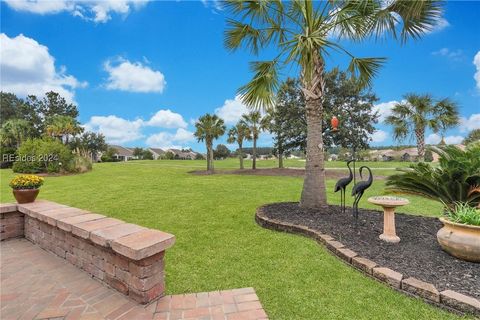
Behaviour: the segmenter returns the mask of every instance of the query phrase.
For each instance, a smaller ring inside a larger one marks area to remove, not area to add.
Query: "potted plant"
[[[13,194],[18,203],[27,203],[34,202],[39,192],[39,187],[43,184],[44,180],[43,178],[35,175],[18,175],[12,179],[9,185],[13,190]]]
[[[443,249],[450,254],[460,259],[475,262],[480,262],[480,209],[472,207],[470,205],[463,203],[457,203],[454,209],[448,209],[445,217],[441,217],[440,219],[445,226],[437,232],[437,239]]]
[[[444,206],[444,216],[439,220],[445,225],[437,234],[437,239],[442,248],[453,256],[470,261],[480,262],[480,228],[478,224],[480,203],[480,145],[475,145],[464,150],[454,146],[433,147],[429,148],[440,156],[438,167],[425,163],[414,164],[407,168],[397,169],[404,173],[393,175],[387,178],[387,190],[394,193],[411,194],[420,196],[441,202]]]

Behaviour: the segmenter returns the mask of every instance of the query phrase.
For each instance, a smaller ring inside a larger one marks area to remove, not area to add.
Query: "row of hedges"
[[[13,164],[12,168],[14,172],[23,173],[76,173],[89,171],[92,167],[91,161],[78,155],[73,154],[71,150],[57,139],[46,138],[40,139],[28,139],[17,149],[15,153],[9,153],[12,151],[6,150],[2,150],[2,163],[5,165]]]

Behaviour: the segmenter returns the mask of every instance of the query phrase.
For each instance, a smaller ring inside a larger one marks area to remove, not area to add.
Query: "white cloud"
[[[445,140],[446,144],[461,144],[464,139],[464,137],[462,136],[448,136],[444,138],[446,139]]]
[[[441,142],[441,136],[435,133],[431,133],[433,134],[430,134],[426,137],[425,142],[426,144],[430,144],[435,145]]]
[[[114,115],[110,115],[108,116],[92,116],[89,122],[84,125],[85,129],[89,131],[99,132],[105,135],[107,142],[114,144],[120,144],[137,140],[143,137],[140,130],[144,122],[140,119],[132,121],[121,118]]]
[[[454,61],[459,61],[463,60],[464,56],[463,51],[459,49],[455,50],[452,50],[448,48],[441,48],[440,50],[432,52],[432,55],[438,56],[442,56],[450,59]]]
[[[56,14],[62,12],[68,12],[73,15],[80,17],[86,20],[102,23],[106,22],[111,19],[111,13],[119,14],[124,16],[128,14],[131,10],[140,8],[148,2],[148,0],[49,0],[45,1],[39,0],[4,0],[14,10],[27,12],[44,15],[45,14]]]
[[[432,30],[428,31],[427,33],[439,32],[440,31],[450,26],[450,24],[444,17],[440,17],[437,21]]]
[[[150,92],[157,92],[162,93],[166,85],[165,76],[159,71],[155,71],[139,62],[129,62],[131,61],[121,59],[118,63],[114,64],[109,60],[104,63],[104,68],[109,74],[108,80],[106,84],[106,89],[136,92],[141,92],[145,93]]]
[[[435,145],[440,143],[441,141],[441,136],[435,133],[431,133],[433,134],[430,134],[426,137],[425,142],[427,144]],[[444,138],[446,144],[459,144],[463,141],[464,137],[462,136],[447,136]]]
[[[399,103],[399,102],[394,100],[394,101],[385,102],[374,105],[372,112],[378,112],[379,118],[379,122],[383,122],[386,118],[392,114],[392,110],[395,105]]]
[[[156,134],[150,135],[146,140],[146,144],[152,147],[167,148],[176,148],[181,149],[183,144],[185,144],[194,140],[194,136],[193,133],[182,128],[179,128],[174,134],[167,132],[160,132]]]
[[[40,44],[36,41],[21,34],[14,38],[10,38],[3,32],[0,36],[0,52],[1,60],[0,64],[1,76],[1,86],[3,91],[10,92],[23,96],[30,94],[41,96],[48,91],[54,91],[59,93],[69,102],[73,102],[74,98],[74,89],[86,86],[87,82],[80,82],[73,76],[66,74],[66,68],[62,65],[58,70],[55,66],[55,61],[54,57],[50,55],[48,47]]]
[[[215,114],[224,120],[226,124],[234,124],[240,119],[242,115],[248,112],[247,106],[242,103],[238,94],[233,100],[229,99],[225,100],[225,101],[222,107],[215,109]]]
[[[480,129],[480,113],[476,113],[478,114],[473,114],[468,118],[461,117],[461,125],[460,127],[462,131],[469,131],[477,129]]]
[[[183,128],[187,127],[187,124],[181,115],[177,113],[172,112],[172,111],[168,109],[166,110],[160,110],[154,115],[151,118],[146,124],[152,126],[167,128]]]
[[[193,141],[194,139],[194,137],[193,132],[191,132],[185,129],[181,128],[178,128],[176,132],[174,138],[175,141],[182,142],[186,142]]]
[[[475,65],[476,69],[476,71],[474,75],[474,78],[476,82],[476,85],[477,89],[480,89],[480,51],[478,51],[474,58],[473,63]]]
[[[214,10],[222,11],[223,9],[222,5],[220,0],[201,0],[202,3],[206,8],[213,7]]]
[[[382,130],[376,130],[373,132],[374,133],[370,135],[371,141],[377,143],[382,142],[386,140],[388,135],[387,132],[386,132]]]
[[[151,146],[165,147],[168,146],[173,147],[173,143],[184,143],[194,140],[193,133],[185,129],[187,125],[182,116],[169,110],[160,110],[147,121],[140,118],[133,120],[124,119],[115,115],[103,116],[92,116],[88,122],[83,127],[88,131],[98,132],[105,135],[107,142],[114,144],[121,144],[138,140],[146,136],[141,131],[146,127],[154,127],[173,128],[177,129],[175,133],[163,132],[149,136],[146,143]]]

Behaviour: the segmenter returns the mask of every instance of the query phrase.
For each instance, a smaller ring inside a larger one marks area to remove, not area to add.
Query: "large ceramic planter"
[[[474,226],[456,223],[450,221],[444,218],[440,218],[440,220],[445,226],[437,232],[437,238],[439,243],[444,250],[453,256],[463,260],[474,262],[480,262],[480,226]]]
[[[34,202],[40,190],[38,189],[13,189],[13,192],[14,196],[18,203],[22,204],[25,203],[29,203]]]

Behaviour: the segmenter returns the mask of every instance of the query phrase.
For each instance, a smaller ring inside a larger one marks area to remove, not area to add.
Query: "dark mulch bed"
[[[236,170],[224,170],[226,169],[215,170],[214,174],[226,174],[247,175],[270,176],[284,176],[303,177],[305,174],[305,169],[300,168],[296,169],[290,168],[260,168],[254,170],[250,169]],[[327,179],[334,179],[348,176],[348,171],[344,170],[329,169],[325,170]],[[189,173],[200,175],[211,174],[204,170],[197,170],[196,171],[192,171]],[[384,176],[375,176],[375,179],[380,179],[381,180],[385,178]]]
[[[401,273],[406,277],[413,277],[434,284],[439,291],[451,289],[480,299],[480,263],[472,263],[459,260],[451,256],[442,250],[437,241],[436,236],[437,231],[442,227],[442,223],[435,218],[408,215],[404,214],[396,214],[396,226],[397,234],[402,240],[397,244],[390,244],[382,241],[377,237],[383,232],[383,213],[379,211],[367,210],[360,210],[358,222],[352,217],[351,208],[347,208],[344,215],[338,206],[330,206],[324,210],[309,210],[301,209],[297,203],[276,203],[265,206],[264,212],[267,217],[311,228],[328,234],[362,256],[372,260],[381,266],[388,267]]]

